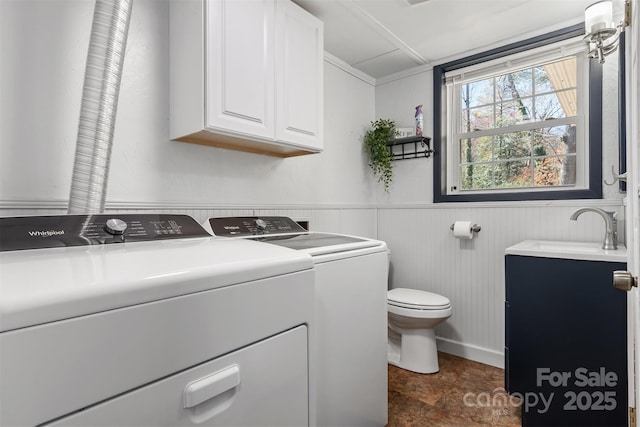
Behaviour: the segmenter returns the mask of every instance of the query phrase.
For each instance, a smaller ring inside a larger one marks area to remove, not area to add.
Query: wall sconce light
[[[625,0],[625,15],[623,20],[617,25],[613,22],[613,4],[612,0],[602,0],[591,5],[585,9],[585,27],[586,35],[583,40],[589,45],[589,57],[598,59],[601,64],[605,62],[605,57],[616,50],[618,46],[620,33],[629,25],[631,12],[631,5],[630,0]]]

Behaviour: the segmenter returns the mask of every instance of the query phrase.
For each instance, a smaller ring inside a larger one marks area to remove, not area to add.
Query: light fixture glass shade
[[[591,5],[585,9],[585,29],[587,34],[592,34],[604,30],[611,29],[615,29],[616,25],[613,21],[613,6],[611,0],[603,0]]]

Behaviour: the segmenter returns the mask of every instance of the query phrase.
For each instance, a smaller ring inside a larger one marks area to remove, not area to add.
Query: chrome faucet
[[[599,214],[604,219],[606,228],[605,233],[604,240],[602,248],[606,250],[617,250],[617,225],[616,212],[607,211],[597,208],[588,207],[579,209],[572,214],[570,218],[571,220],[576,221],[581,214],[585,212],[593,212]]]

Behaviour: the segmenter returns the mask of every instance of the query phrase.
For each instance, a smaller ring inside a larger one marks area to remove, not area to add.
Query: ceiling
[[[521,38],[525,38],[582,22],[584,18],[584,8],[597,0],[293,0],[324,22],[324,33],[325,51],[374,78],[379,78],[420,66],[428,66],[441,63]]]

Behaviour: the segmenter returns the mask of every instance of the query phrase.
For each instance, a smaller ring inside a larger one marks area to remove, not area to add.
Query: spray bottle
[[[423,118],[422,105],[418,105],[416,108],[415,118],[416,130],[416,136],[422,136],[423,134]]]

